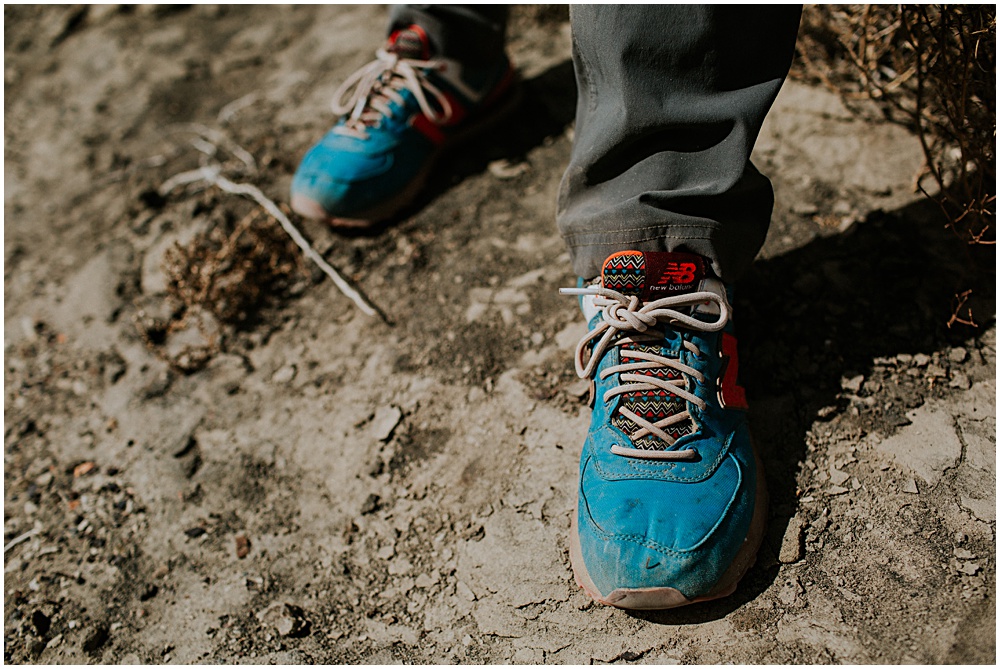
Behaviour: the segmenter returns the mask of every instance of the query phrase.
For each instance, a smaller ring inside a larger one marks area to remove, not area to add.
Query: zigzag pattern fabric
[[[622,394],[619,400],[619,406],[627,409],[653,423],[685,410],[686,406],[684,401],[665,391],[657,389]],[[621,350],[622,363],[641,362],[637,359],[629,360],[629,350],[635,350],[674,358],[678,353],[661,347],[637,344],[631,345],[626,344]],[[667,445],[655,435],[648,435],[633,440],[634,447],[646,450],[663,450]],[[632,421],[616,411],[612,418],[612,424],[628,435],[639,429]],[[671,369],[639,370],[638,374],[653,376],[666,380],[682,379],[680,372]],[[684,421],[665,428],[666,432],[676,439],[691,432],[693,427],[690,421]]]
[[[639,295],[642,291],[646,276],[645,256],[642,252],[628,251],[613,255],[607,259],[602,272],[604,287],[628,295]]]

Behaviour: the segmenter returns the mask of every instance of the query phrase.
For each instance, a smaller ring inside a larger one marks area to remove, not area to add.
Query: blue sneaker
[[[415,198],[425,183],[434,162],[443,150],[509,109],[514,103],[515,73],[506,56],[489,69],[464,67],[460,62],[434,56],[426,32],[415,24],[393,33],[373,61],[352,74],[335,93],[332,111],[341,117],[333,128],[304,155],[291,184],[291,206],[298,214],[339,226],[364,227],[392,217]]]
[[[703,257],[682,253],[624,251],[607,258],[598,284],[561,292],[579,295],[590,329],[576,349],[577,374],[593,380],[593,417],[581,457],[578,503],[571,536],[571,559],[577,583],[597,602],[627,609],[662,609],[728,596],[752,564],[765,529],[767,496],[761,465],[748,432],[745,395],[736,382],[737,358],[727,291],[720,281],[708,275]]]

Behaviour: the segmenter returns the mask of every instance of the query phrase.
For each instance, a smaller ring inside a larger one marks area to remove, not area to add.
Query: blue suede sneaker
[[[291,184],[291,206],[298,214],[339,226],[364,227],[392,217],[415,198],[424,184],[436,158],[446,148],[510,109],[514,105],[515,73],[506,56],[489,68],[468,68],[456,61],[434,56],[426,31],[414,24],[408,28],[394,32],[372,62],[352,74],[335,93],[332,109],[340,120],[302,159]]]
[[[752,564],[765,529],[767,496],[762,469],[747,429],[745,392],[737,385],[737,355],[725,285],[708,274],[703,257],[684,253],[623,251],[607,258],[598,284],[561,292],[579,295],[590,329],[576,349],[577,374],[593,380],[593,419],[581,456],[578,506],[572,529],[571,559],[577,583],[597,602],[627,609],[662,609],[728,596]]]

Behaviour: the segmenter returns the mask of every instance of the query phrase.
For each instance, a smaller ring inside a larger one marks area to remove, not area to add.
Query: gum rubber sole
[[[573,513],[571,530],[570,557],[576,582],[596,603],[632,610],[660,610],[727,597],[735,591],[739,582],[753,564],[764,535],[767,517],[768,493],[761,460],[754,445],[754,455],[758,472],[755,496],[755,508],[748,533],[740,549],[729,567],[716,584],[706,595],[689,599],[678,590],[671,587],[641,588],[619,588],[606,595],[602,595],[590,577],[583,562],[577,523],[578,509]]]

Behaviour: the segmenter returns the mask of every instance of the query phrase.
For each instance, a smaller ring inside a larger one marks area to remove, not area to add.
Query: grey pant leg
[[[395,5],[391,8],[388,32],[415,24],[421,26],[429,36],[436,53],[469,64],[493,65],[503,57],[506,28],[509,11],[507,5]]]
[[[571,160],[561,183],[557,221],[570,250],[574,271],[583,278],[597,276],[607,255],[620,250],[684,250],[707,256],[716,274],[726,281],[733,281],[749,266],[764,240],[773,206],[772,184],[748,160],[765,116],[790,67],[801,9],[796,6],[582,6],[572,7],[573,56],[578,86],[575,138]]]

